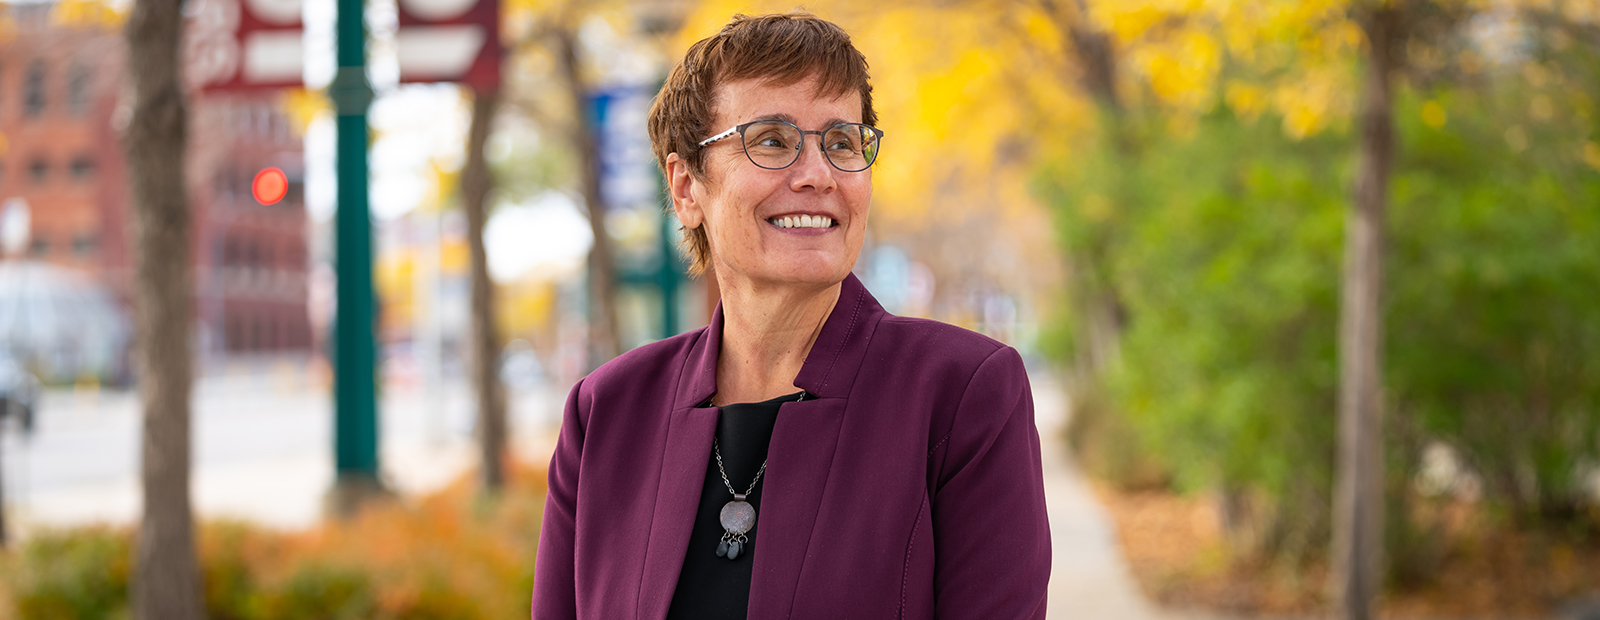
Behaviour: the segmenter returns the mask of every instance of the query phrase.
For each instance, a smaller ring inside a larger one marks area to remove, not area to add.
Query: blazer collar
[[[848,395],[864,357],[872,333],[885,312],[853,273],[848,275],[841,284],[839,297],[794,382],[796,386],[820,398],[843,397]],[[696,407],[710,398],[716,392],[716,374],[724,320],[722,306],[719,302],[708,325],[689,353],[678,387],[674,408]]]

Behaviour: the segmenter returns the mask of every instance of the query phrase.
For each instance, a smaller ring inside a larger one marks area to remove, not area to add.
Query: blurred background
[[[890,312],[952,322],[1019,348],[1033,373],[1055,540],[1052,617],[1311,617],[1329,609],[1339,480],[1341,300],[1363,166],[1378,161],[1387,185],[1379,307],[1379,475],[1369,487],[1382,501],[1381,617],[1596,618],[1600,594],[1600,7],[1594,0],[1197,0],[815,1],[802,7],[844,27],[868,59],[886,146],[875,168],[870,230],[856,272]],[[717,298],[714,284],[686,278],[644,126],[649,104],[675,59],[737,14],[791,11],[793,3],[723,0],[371,0],[365,4],[369,197],[376,368],[375,474],[385,493],[356,512],[328,506],[338,477],[333,327],[338,305],[338,126],[335,0],[188,0],[181,63],[187,86],[193,454],[190,476],[206,615],[218,618],[488,618],[527,613],[546,466],[568,388],[618,352],[706,325]],[[126,0],[0,1],[0,541],[0,618],[115,618],[127,613],[135,529],[141,517],[139,372],[134,361],[135,240],[123,132],[130,122]],[[480,466],[496,433],[507,454],[499,482]],[[1372,118],[1392,126],[1392,157],[1375,154]],[[1375,61],[1371,33],[1380,17],[1390,23],[1388,55]],[[475,311],[473,287],[488,285],[494,296]],[[1374,99],[1374,61],[1390,86]]]

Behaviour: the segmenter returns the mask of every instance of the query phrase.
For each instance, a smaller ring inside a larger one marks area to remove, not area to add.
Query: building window
[[[89,109],[89,90],[91,73],[88,67],[79,64],[72,67],[68,75],[67,109],[69,113],[75,116],[83,116]]]
[[[94,175],[95,169],[95,164],[92,158],[85,155],[75,158],[70,165],[70,173],[72,178],[76,181],[84,181],[89,179]]]
[[[231,174],[226,168],[222,168],[215,171],[214,176],[213,185],[216,192],[222,197],[226,199],[232,199],[236,192]]]
[[[97,239],[92,235],[86,234],[75,237],[72,244],[72,249],[74,254],[79,257],[88,257],[93,255],[97,249]]]
[[[32,161],[29,166],[29,172],[31,180],[36,184],[43,184],[48,180],[49,174],[49,163],[45,160],[41,158]]]
[[[46,105],[45,86],[45,66],[43,60],[35,60],[28,67],[24,89],[24,108],[26,116],[35,116],[42,113]]]

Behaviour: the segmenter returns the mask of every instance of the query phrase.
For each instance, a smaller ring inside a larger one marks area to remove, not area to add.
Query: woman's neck
[[[794,381],[840,294],[841,284],[835,284],[824,288],[731,286],[719,278],[722,287],[723,327],[717,370],[717,392],[713,402],[720,404],[761,401],[790,394],[798,390]]]

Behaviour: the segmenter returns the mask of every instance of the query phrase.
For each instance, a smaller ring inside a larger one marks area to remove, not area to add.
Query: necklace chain
[[[734,495],[739,495],[734,489],[725,471],[717,444],[717,440],[714,437],[713,442],[714,454],[721,478],[729,492]],[[764,473],[767,464],[765,459],[744,495],[750,495]]]
[[[720,453],[717,440],[713,437],[713,447],[715,459],[723,482],[729,493],[736,496],[739,495],[734,489],[726,473]],[[767,465],[767,461],[764,460],[754,477],[748,489],[744,494],[746,496],[750,495],[761,478]],[[793,402],[799,402],[804,399],[805,393],[802,389],[799,397]],[[710,399],[707,404],[711,404]],[[714,401],[715,395],[712,398]]]

